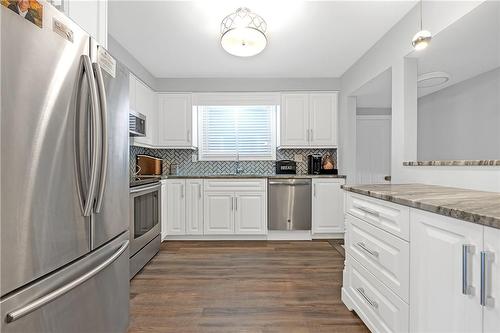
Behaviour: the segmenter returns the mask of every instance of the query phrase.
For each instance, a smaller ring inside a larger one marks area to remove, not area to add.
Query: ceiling
[[[427,49],[419,52],[415,51],[410,56],[418,59],[418,74],[440,71],[444,71],[450,75],[450,80],[443,85],[427,88],[419,88],[418,94],[419,98],[496,68],[500,67],[500,1],[488,1],[477,7],[458,21],[436,35]]]
[[[260,78],[312,78],[339,77],[415,5],[415,1],[309,1],[287,0],[202,0],[198,1],[109,1],[109,33],[157,78],[197,78],[206,77],[217,78],[245,77]],[[219,38],[220,21],[240,6],[246,6],[263,17],[268,23],[268,46],[261,54],[250,58],[240,58],[229,55],[221,48]]]
[[[359,108],[392,108],[392,73],[391,69],[388,69],[365,84],[352,94],[356,97],[356,106]]]

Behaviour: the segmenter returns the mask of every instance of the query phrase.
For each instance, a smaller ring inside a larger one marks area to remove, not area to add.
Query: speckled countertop
[[[243,179],[254,178],[258,179],[265,178],[296,178],[300,179],[309,178],[346,178],[346,175],[307,175],[309,174],[301,175],[290,174],[270,175],[249,174],[235,175],[228,175],[225,174],[221,175],[172,175],[162,176],[162,179],[200,179],[198,178],[205,179]]]
[[[500,229],[500,193],[479,191],[466,189],[440,186],[419,184],[382,184],[378,185],[343,185],[344,190],[388,201],[407,206],[454,218]]]
[[[403,162],[403,166],[500,166],[500,160],[431,160],[427,161],[409,161]]]

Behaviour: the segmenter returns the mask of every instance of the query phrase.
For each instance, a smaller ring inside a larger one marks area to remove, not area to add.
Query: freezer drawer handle
[[[60,288],[55,290],[44,296],[18,309],[11,312],[6,315],[6,322],[9,323],[13,322],[42,307],[51,302],[92,278],[115,261],[127,248],[130,243],[127,239],[114,254],[105,261],[99,265],[78,278]]]

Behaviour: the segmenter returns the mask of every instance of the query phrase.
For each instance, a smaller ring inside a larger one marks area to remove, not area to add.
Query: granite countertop
[[[219,178],[228,179],[244,179],[253,178],[257,179],[266,178],[270,178],[274,179],[279,178],[294,178],[301,179],[316,178],[346,178],[346,175],[310,175],[306,174],[302,175],[290,174],[270,175],[252,174],[232,175],[224,174],[222,175],[170,175],[162,176],[162,179],[200,179],[198,178],[207,179],[215,179]]]
[[[427,161],[407,161],[403,162],[403,166],[500,166],[500,160],[431,160]]]
[[[342,186],[344,190],[388,201],[458,219],[495,228],[500,229],[500,193],[480,191],[458,188],[419,184],[382,184],[378,185],[346,185]]]

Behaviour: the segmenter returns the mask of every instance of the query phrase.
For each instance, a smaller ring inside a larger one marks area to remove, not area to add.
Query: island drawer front
[[[231,191],[235,191],[239,192],[243,191],[264,192],[266,191],[266,179],[239,179],[235,180],[221,179],[214,179],[212,180],[205,180],[205,191],[225,191],[223,192]]]
[[[374,275],[407,303],[409,303],[409,243],[391,234],[348,214],[346,215],[347,233],[347,252],[362,264],[368,271]]]
[[[347,213],[376,226],[388,232],[405,240],[409,241],[409,207],[391,203],[383,200],[371,198],[372,197],[347,192],[346,209]]]
[[[376,332],[395,332],[400,333],[409,331],[409,306],[378,280],[350,255],[347,255],[348,284],[347,290],[354,303],[354,309],[363,320],[369,322]]]

